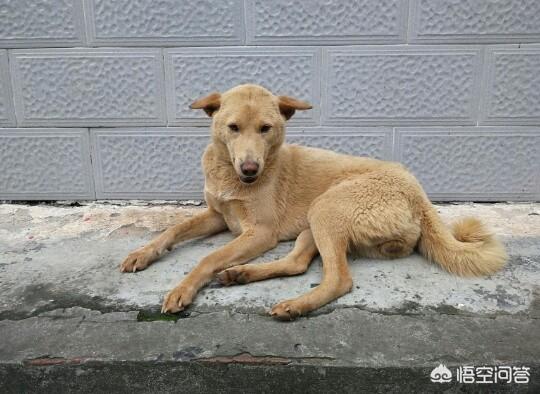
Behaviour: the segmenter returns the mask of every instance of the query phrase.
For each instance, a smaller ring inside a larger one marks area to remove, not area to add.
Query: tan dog
[[[309,104],[289,97],[275,96],[264,88],[254,85],[240,85],[222,94],[214,93],[193,103],[190,108],[203,109],[212,119],[212,141],[207,148],[202,159],[205,177],[205,197],[208,208],[198,215],[167,230],[147,245],[131,253],[121,264],[121,272],[132,272],[144,269],[177,243],[196,237],[211,235],[229,229],[237,238],[204,258],[164,299],[162,312],[179,312],[191,304],[198,290],[216,276],[222,284],[246,283],[276,277],[304,273],[315,256],[320,253],[323,263],[323,278],[319,285],[301,297],[281,302],[272,308],[271,314],[277,318],[289,320],[312,311],[350,291],[352,286],[347,259],[348,250],[374,258],[396,258],[410,255],[417,246],[422,254],[452,273],[460,275],[480,275],[493,273],[503,266],[507,257],[501,244],[475,219],[469,218],[456,223],[451,231],[444,225],[417,180],[401,164],[339,154],[325,150],[284,144],[285,122],[298,110],[311,109]],[[296,244],[289,255],[275,262],[241,265],[275,247],[278,242],[296,238]]]

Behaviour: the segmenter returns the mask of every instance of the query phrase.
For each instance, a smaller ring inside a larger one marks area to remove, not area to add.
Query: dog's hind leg
[[[411,253],[420,235],[419,220],[411,206],[415,191],[409,187],[408,179],[389,171],[356,176],[345,180],[331,188],[315,200],[308,212],[308,220],[314,239],[323,262],[323,277],[320,285],[298,298],[281,302],[273,308],[271,314],[280,319],[289,320],[318,308],[347,293],[352,288],[352,279],[348,268],[347,251],[351,249],[359,249],[372,256],[390,258],[401,257]]]
[[[318,250],[314,240],[310,229],[306,229],[300,233],[296,240],[293,250],[285,257],[276,261],[256,264],[249,264],[233,267],[223,271],[217,275],[219,282],[225,285],[242,284],[282,276],[290,276],[302,274],[307,270],[314,257],[318,254]]]
[[[338,212],[338,204],[332,192],[327,196],[323,195],[311,208],[308,216],[311,230],[317,247],[323,262],[323,278],[320,284],[309,292],[295,299],[281,302],[272,308],[271,315],[282,320],[291,320],[320,307],[350,291],[352,284],[352,279],[349,271],[347,257],[348,242],[347,223],[342,216],[346,216],[346,212]]]

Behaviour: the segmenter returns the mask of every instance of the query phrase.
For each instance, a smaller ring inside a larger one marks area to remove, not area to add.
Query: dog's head
[[[285,122],[292,117],[296,110],[305,110],[313,108],[310,104],[287,96],[276,96],[262,86],[248,84],[238,86],[222,94],[215,92],[190,104],[192,109],[203,109],[212,119],[212,136],[215,143],[220,144],[226,147],[232,164],[242,183],[247,184],[254,183],[264,170],[266,162],[274,157],[285,138]]]

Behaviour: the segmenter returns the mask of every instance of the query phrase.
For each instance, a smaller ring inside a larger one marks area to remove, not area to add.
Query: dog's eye
[[[231,131],[238,132],[239,130],[239,129],[238,125],[233,123],[234,124],[229,124],[228,127]]]
[[[262,133],[266,133],[270,131],[271,127],[271,126],[266,124],[262,126],[261,125],[260,132]]]

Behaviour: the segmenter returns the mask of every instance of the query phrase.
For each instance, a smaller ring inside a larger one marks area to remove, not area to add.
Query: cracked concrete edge
[[[109,317],[114,320],[119,320],[118,316],[124,316],[127,321],[175,321],[189,317],[193,318],[201,315],[226,311],[231,313],[264,317],[269,316],[267,308],[256,306],[248,306],[240,305],[232,307],[228,305],[216,305],[198,304],[192,305],[188,309],[175,314],[161,313],[159,304],[153,307],[142,307],[138,305],[126,303],[121,303],[96,296],[88,297],[75,296],[66,303],[61,300],[35,308],[30,311],[13,309],[13,310],[0,311],[0,321],[6,320],[17,321],[35,317],[46,317],[55,319],[75,317],[90,314],[94,317],[98,315],[100,319]],[[513,316],[531,319],[540,319],[540,287],[534,291],[534,297],[528,309],[515,313],[501,311],[479,314],[456,308],[451,305],[425,306],[413,301],[404,301],[400,306],[386,309],[372,308],[362,304],[328,304],[309,314],[310,318],[328,315],[336,311],[350,309],[388,316],[398,316],[429,317],[435,315],[442,315],[493,319],[499,316]]]
[[[283,392],[292,393],[320,392],[329,393],[459,392],[478,391],[480,385],[446,384],[442,386],[431,383],[429,377],[431,370],[441,362],[451,368],[466,365],[500,365],[527,366],[531,368],[531,382],[527,385],[483,385],[481,389],[490,392],[538,392],[540,388],[540,334],[538,322],[513,316],[486,318],[445,315],[421,316],[386,315],[353,309],[339,309],[328,314],[288,323],[277,322],[258,315],[233,313],[229,311],[202,313],[175,321],[136,322],[136,312],[101,313],[80,307],[22,320],[0,322],[0,391],[4,393],[61,392],[96,393],[106,392],[267,393]]]
[[[244,364],[251,358],[270,357],[275,359],[263,359],[261,364],[297,364],[371,368],[394,367],[433,367],[440,362],[450,365],[540,364],[540,333],[538,321],[512,316],[485,318],[444,315],[422,316],[386,315],[353,309],[338,309],[329,314],[286,323],[274,321],[270,318],[257,315],[232,313],[228,311],[205,313],[171,322],[165,321],[141,322],[134,320],[134,313],[107,313],[79,310],[79,314],[68,317],[49,316],[35,317],[17,321],[4,320],[0,322],[0,330],[3,339],[0,348],[0,364],[22,364],[45,358],[64,360],[115,362],[133,361],[166,362],[203,361],[217,363],[227,361]]]

